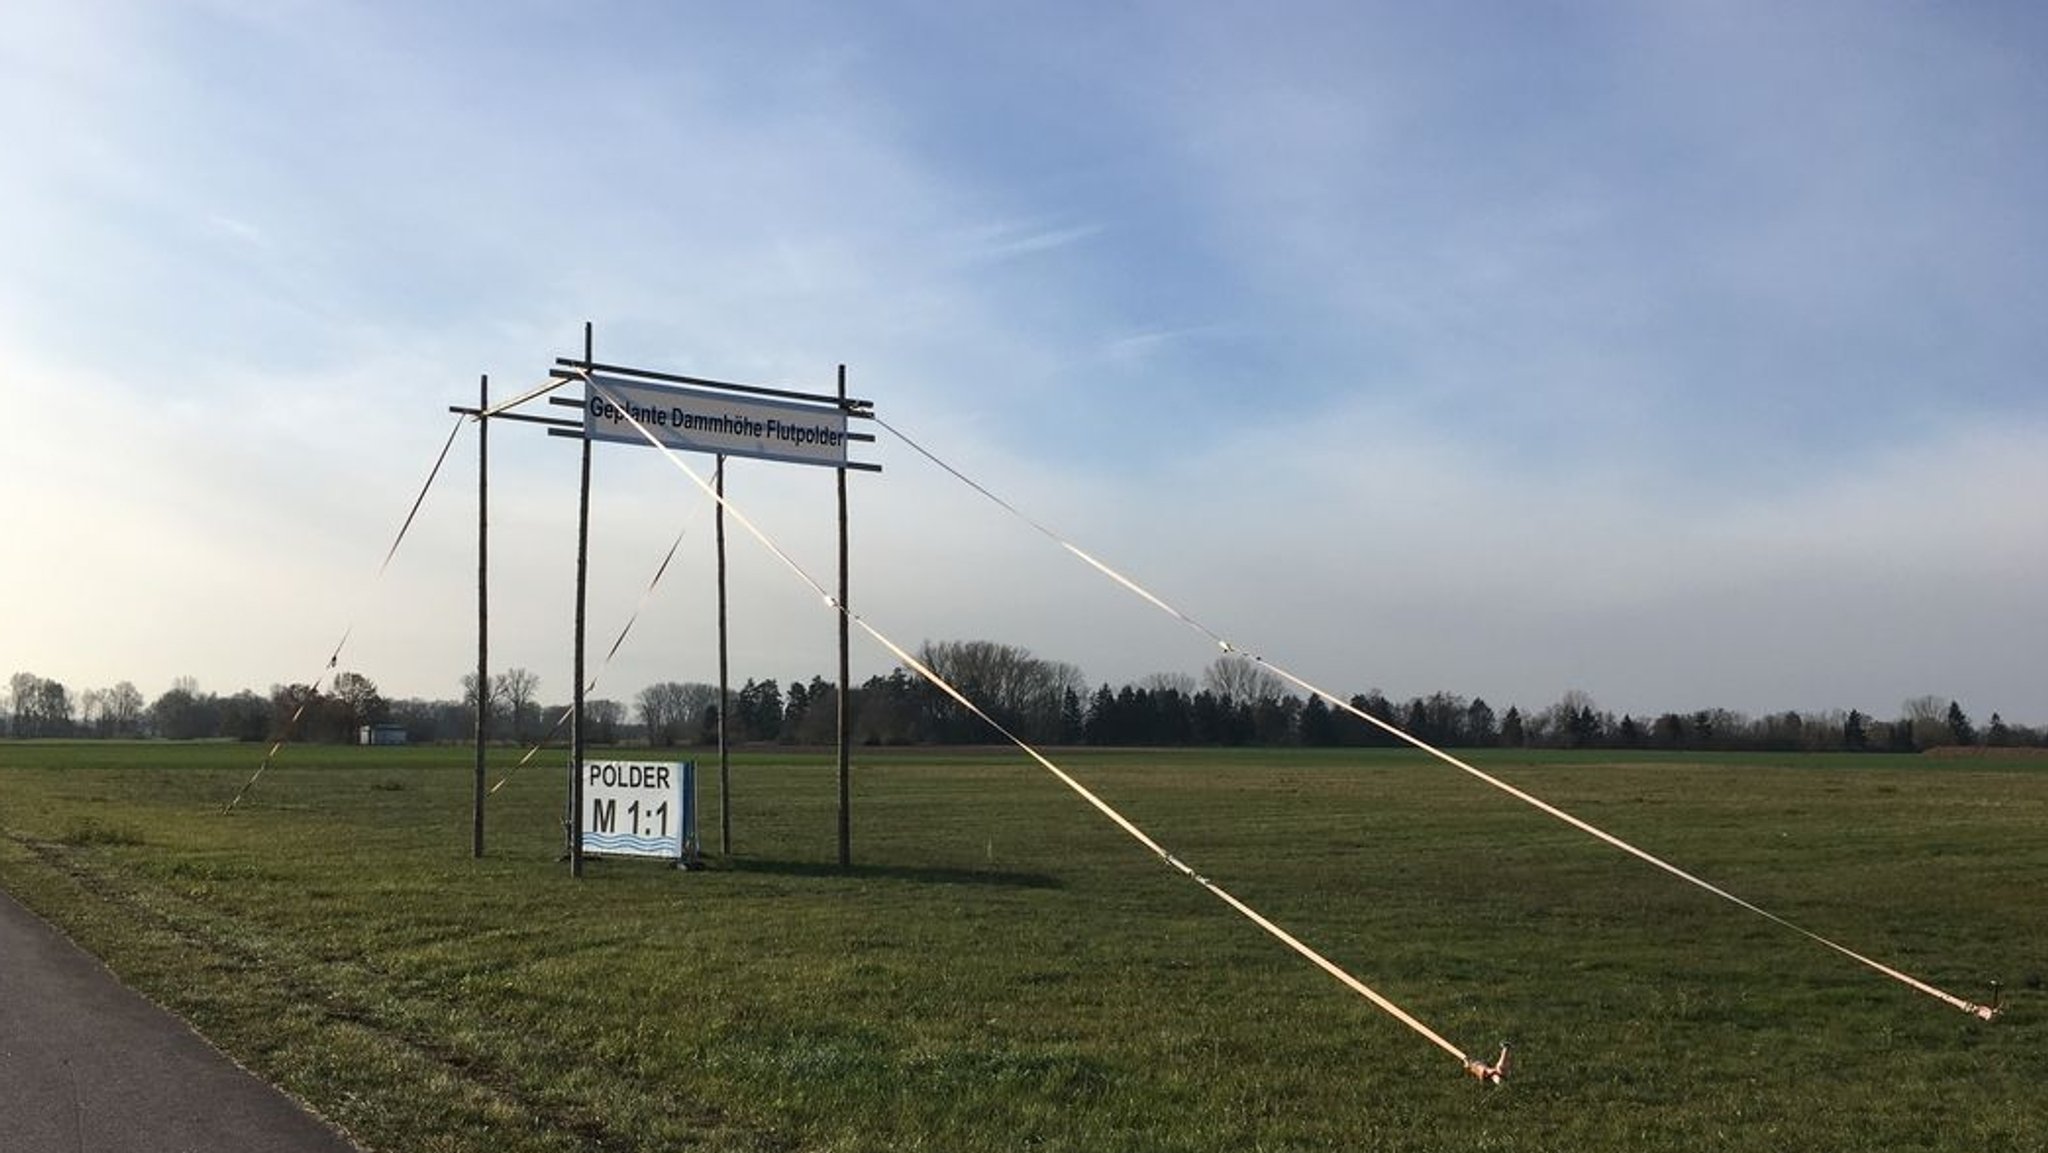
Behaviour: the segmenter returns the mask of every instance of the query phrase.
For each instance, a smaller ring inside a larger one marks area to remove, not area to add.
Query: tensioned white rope
[[[1424,741],[1257,654],[1245,650],[1098,559],[954,468],[878,415],[875,421],[927,460],[992,501],[1110,579],[1216,643],[1226,654],[1238,654],[1269,670],[1287,682],[1372,725],[1398,739],[1547,814],[1669,874],[1811,940],[1907,986],[1987,1021],[1997,1016],[2000,1009],[1971,1002],[1849,948],[1752,903],[1583,820]]]
[[[1459,1061],[1464,1071],[1488,1083],[1499,1084],[1505,1071],[1507,1051],[1494,1064],[1475,1059],[1426,1024],[1177,858],[1121,813],[1058,766],[1044,754],[995,720],[962,692],[837,599],[724,496],[646,428],[624,404],[616,409],[646,439],[798,578],[820,595],[827,604],[949,697],[977,716],[1165,863],[1225,903],[1254,924],[1401,1023]]]
[[[509,768],[489,790],[490,795],[494,795],[508,784],[514,773],[525,767],[537,756],[574,716],[574,708],[572,704],[563,710],[554,723],[538,740],[529,746],[519,761]]]
[[[945,679],[856,614],[847,611],[848,618],[900,660],[998,732],[1157,857],[1321,969],[1456,1059],[1470,1073],[1498,1084],[1502,1067],[1477,1061],[1408,1012],[1186,864],[1029,743],[1007,729]]]
[[[352,611],[342,635],[319,673],[308,682],[308,689],[270,747],[253,775],[222,810],[224,815],[234,809],[270,766],[278,752],[287,744],[307,708],[317,696],[320,684],[328,672],[336,668],[341,654],[352,635],[356,613]],[[383,578],[445,463],[465,418],[458,415],[431,469],[372,579],[362,595],[365,599]]]
[[[872,417],[877,423],[930,462],[1028,525],[1111,580],[1218,644],[1226,652],[1236,651],[1230,642],[1200,622],[1160,598],[950,465],[904,433],[877,415]]]
[[[473,415],[471,419],[479,420],[498,415],[584,378],[583,370],[563,368],[557,370],[543,383],[511,399],[501,402]]]

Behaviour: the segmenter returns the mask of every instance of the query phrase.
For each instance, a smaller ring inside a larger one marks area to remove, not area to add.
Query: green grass
[[[1074,752],[1060,762],[1192,865],[1475,1054],[1512,1038],[1520,1061],[1508,1086],[1493,1089],[1151,857],[1035,766],[1012,753],[864,753],[855,764],[854,870],[836,868],[831,763],[820,755],[750,754],[735,766],[735,855],[718,859],[715,772],[700,793],[711,871],[686,875],[643,862],[595,861],[579,883],[558,862],[561,766],[526,768],[491,803],[489,857],[470,860],[468,752],[290,748],[232,816],[220,813],[260,754],[239,746],[0,744],[0,882],[220,1045],[378,1150],[1872,1150],[2037,1150],[2048,1146],[2048,1097],[2035,1078],[2048,947],[2048,760],[1482,754],[1485,768],[1800,924],[1975,1000],[2003,978],[2012,1010],[1988,1026],[1610,849],[1452,770],[1405,752]]]

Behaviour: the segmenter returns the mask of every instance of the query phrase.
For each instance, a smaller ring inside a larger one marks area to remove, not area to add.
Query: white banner
[[[592,375],[586,392],[584,430],[588,439],[645,445],[649,441],[634,422],[661,444],[676,449],[836,467],[846,465],[846,414],[837,408]]]

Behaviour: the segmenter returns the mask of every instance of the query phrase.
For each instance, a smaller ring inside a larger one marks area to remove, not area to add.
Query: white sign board
[[[694,764],[593,761],[583,763],[582,849],[585,853],[613,856],[638,856],[687,860],[695,856]]]
[[[584,433],[588,439],[646,445],[650,435],[661,444],[676,449],[835,467],[847,464],[846,413],[836,408],[592,375],[585,395]]]

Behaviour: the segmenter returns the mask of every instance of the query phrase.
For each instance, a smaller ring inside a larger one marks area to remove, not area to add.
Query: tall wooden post
[[[485,816],[488,707],[489,699],[488,648],[488,411],[488,374],[480,377],[478,413],[479,433],[478,542],[478,644],[475,701],[476,713],[472,857],[481,860],[485,851]]]
[[[571,808],[569,857],[572,875],[580,878],[584,871],[582,819],[584,804],[582,767],[585,759],[585,648],[591,461],[591,441],[586,434],[582,439],[581,451],[574,633],[572,731],[570,766],[570,804]],[[594,336],[592,323],[586,321],[584,338],[584,367],[587,374],[594,362]],[[586,389],[593,387],[586,379]]]
[[[837,717],[838,847],[839,864],[842,868],[851,866],[850,837],[850,722],[849,593],[847,470],[842,464],[837,470],[838,524],[838,639],[839,651]],[[838,365],[838,397],[843,412],[846,399],[846,365]]]
[[[717,738],[719,761],[720,809],[720,854],[729,857],[731,853],[731,788],[729,734],[729,664],[726,548],[724,495],[726,456],[718,454],[713,482],[718,499],[715,513],[717,616],[719,694]]]

